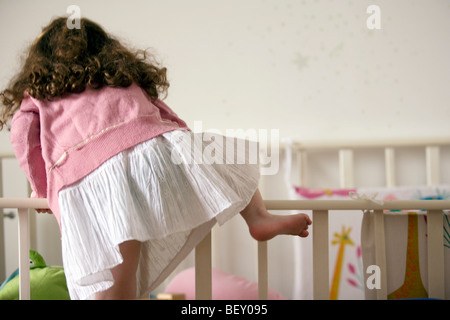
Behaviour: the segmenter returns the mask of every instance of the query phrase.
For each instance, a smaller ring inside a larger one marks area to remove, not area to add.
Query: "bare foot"
[[[275,215],[271,214],[267,211],[260,193],[257,189],[250,202],[247,206],[241,213],[249,228],[249,231],[253,238],[259,241],[266,241],[278,235],[294,235],[302,237],[309,236],[308,227],[312,222],[308,215],[304,214],[286,215]]]
[[[286,215],[273,215],[267,212],[266,214],[248,223],[249,231],[253,238],[259,241],[266,241],[278,235],[293,235],[302,237],[306,237],[309,235],[308,228],[312,223],[312,222],[308,215],[304,214]]]

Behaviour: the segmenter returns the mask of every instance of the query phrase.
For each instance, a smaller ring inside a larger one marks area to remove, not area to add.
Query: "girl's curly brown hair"
[[[80,28],[68,29],[67,24],[67,18],[61,17],[52,21],[30,47],[28,55],[21,70],[1,94],[1,101],[3,105],[0,118],[0,130],[5,126],[19,108],[25,93],[37,99],[51,99],[71,93],[82,93],[87,87],[97,89],[104,86],[117,87],[127,87],[135,83],[145,90],[152,99],[158,98],[160,94],[166,94],[169,86],[166,74],[166,68],[160,68],[153,57],[149,57],[143,49],[133,52],[124,46],[116,39],[106,33],[100,25],[88,19],[82,18],[80,22]]]

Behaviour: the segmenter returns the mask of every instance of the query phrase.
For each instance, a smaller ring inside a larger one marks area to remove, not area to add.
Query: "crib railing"
[[[329,299],[329,269],[328,256],[329,252],[328,229],[328,221],[329,211],[361,210],[361,212],[372,212],[374,217],[375,253],[375,263],[380,269],[381,275],[381,287],[377,291],[377,299],[387,299],[386,251],[384,227],[384,210],[427,210],[427,245],[428,257],[427,261],[428,269],[428,294],[430,298],[445,299],[444,249],[443,220],[443,210],[449,210],[450,200],[401,200],[385,201],[381,204],[366,200],[315,200],[309,201],[293,200],[291,201],[266,201],[266,205],[269,210],[312,210],[313,229],[312,227],[313,247],[313,293],[314,299]],[[267,297],[267,293],[265,292],[261,298]]]
[[[384,210],[427,210],[427,221],[428,277],[428,293],[430,298],[445,299],[443,228],[443,210],[450,210],[450,200],[418,200],[404,201],[400,200],[386,201],[382,205],[368,200],[295,200],[275,201],[265,201],[268,210],[289,210],[312,211],[313,271],[313,289],[314,299],[329,299],[328,226],[329,210],[357,210],[373,212],[374,216],[376,264],[381,270],[381,288],[377,292],[377,299],[387,299],[386,283],[386,262],[384,230]],[[19,217],[19,272],[20,300],[30,300],[29,251],[29,217],[28,208],[48,208],[47,199],[21,199],[0,198],[0,208],[17,208]],[[208,234],[195,249],[196,289],[196,299],[208,300],[212,298],[212,269],[211,234]],[[258,242],[258,271],[259,299],[268,299],[268,251],[267,242]]]

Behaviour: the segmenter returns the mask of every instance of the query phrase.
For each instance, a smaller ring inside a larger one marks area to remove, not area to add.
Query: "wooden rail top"
[[[264,200],[268,210],[402,210],[439,210],[450,209],[450,200],[386,200],[382,204],[378,204],[370,200]],[[47,199],[39,198],[0,198],[0,208],[48,208],[48,204]]]

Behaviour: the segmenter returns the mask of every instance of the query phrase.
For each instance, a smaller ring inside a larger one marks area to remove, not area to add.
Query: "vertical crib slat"
[[[258,241],[258,296],[260,300],[268,300],[268,250],[267,241]]]
[[[325,300],[329,299],[329,268],[328,225],[328,210],[313,210],[312,217],[313,215],[313,230],[312,234],[313,238],[313,295],[315,300]]]
[[[212,271],[211,232],[209,232],[201,242],[196,246],[195,251],[195,294],[197,300],[212,300]]]
[[[340,184],[342,188],[351,188],[355,186],[354,176],[353,153],[353,149],[339,149],[339,162],[340,180]]]
[[[445,299],[444,258],[443,233],[443,215],[441,210],[429,210],[427,216],[427,240],[428,262],[428,292],[429,298],[441,299]]]
[[[29,259],[29,218],[28,209],[18,208],[19,222],[18,229],[19,235],[19,300],[30,300],[30,275],[29,268],[30,264]]]
[[[387,300],[387,284],[386,261],[386,254],[385,237],[384,218],[384,214],[383,210],[374,210],[374,226],[375,248],[375,264],[379,267],[380,271],[380,289],[377,289],[376,294],[378,300]]]
[[[390,147],[386,148],[385,149],[385,165],[386,185],[388,187],[392,187],[396,186],[396,181],[395,160],[395,149]]]
[[[426,149],[426,162],[427,184],[429,185],[436,185],[440,183],[440,148],[437,146],[427,146]]]

